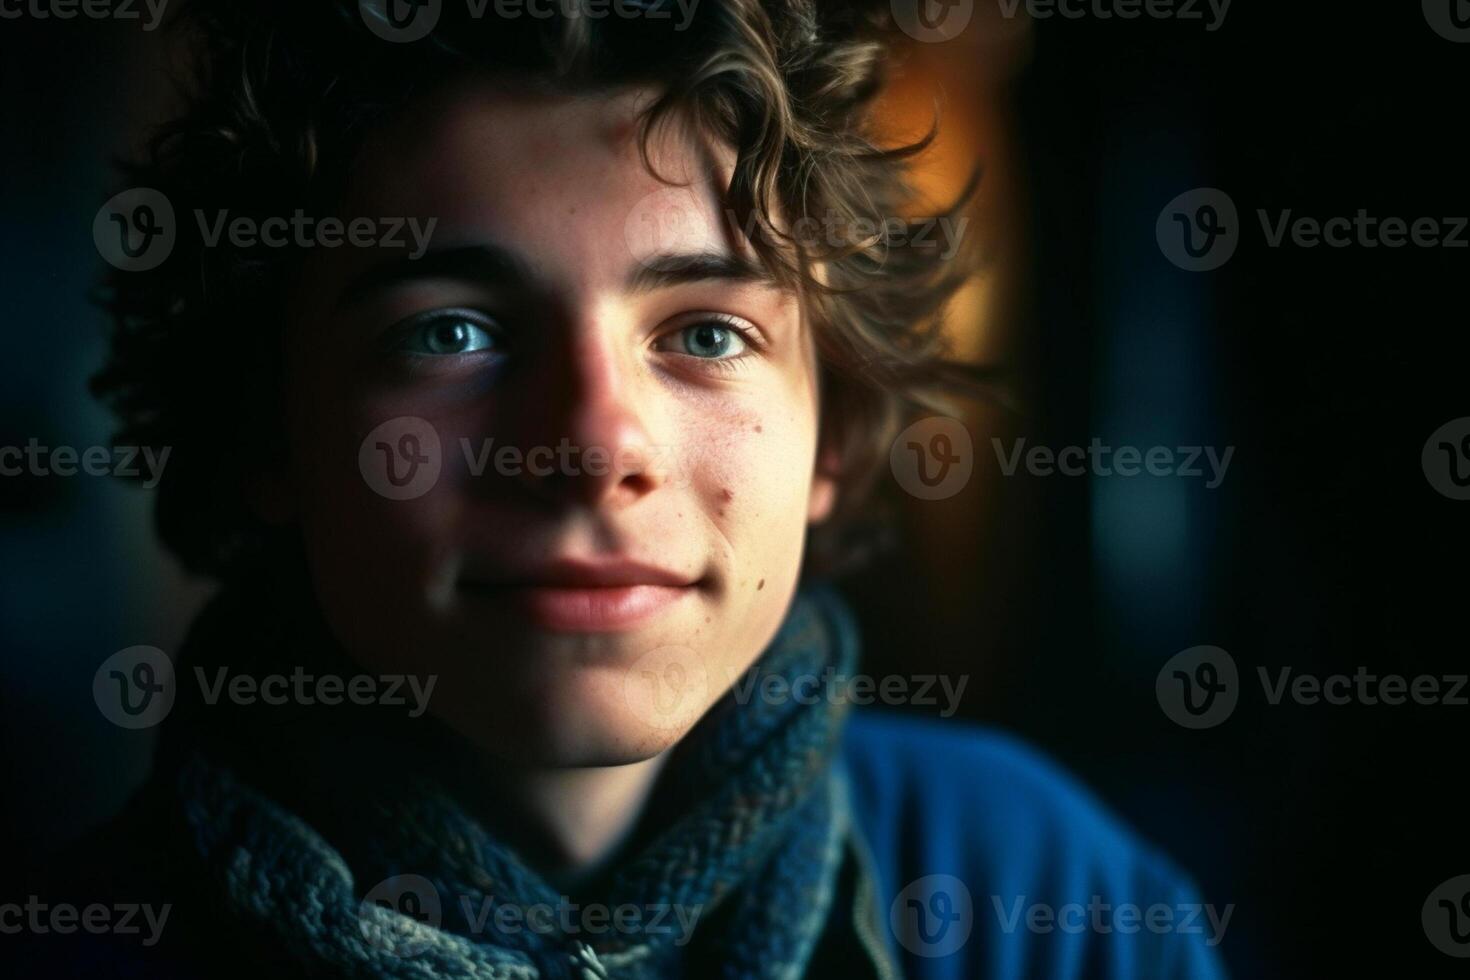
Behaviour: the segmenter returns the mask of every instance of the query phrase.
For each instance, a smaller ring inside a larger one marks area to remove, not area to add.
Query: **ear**
[[[841,460],[839,451],[829,443],[824,441],[817,454],[813,477],[809,494],[808,513],[808,523],[817,524],[823,522],[831,513],[836,503]]]

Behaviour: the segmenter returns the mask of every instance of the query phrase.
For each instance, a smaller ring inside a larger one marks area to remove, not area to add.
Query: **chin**
[[[563,665],[536,678],[520,696],[513,695],[511,686],[503,682],[489,687],[463,685],[460,691],[478,691],[485,696],[466,701],[444,702],[437,713],[446,724],[491,756],[509,765],[556,768],[616,766],[646,761],[666,751],[687,735],[717,697],[719,692],[686,687],[680,699],[670,695],[670,674],[677,676],[685,664],[667,660],[668,673],[651,679],[651,665],[636,660],[630,665]],[[656,679],[664,696],[656,702],[641,693],[652,690]]]

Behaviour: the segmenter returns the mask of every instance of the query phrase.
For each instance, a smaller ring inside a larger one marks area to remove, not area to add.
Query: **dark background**
[[[1437,494],[1421,470],[1420,448],[1440,424],[1470,414],[1464,292],[1470,249],[1268,247],[1255,212],[1413,218],[1470,215],[1463,138],[1470,49],[1433,33],[1418,4],[1381,5],[1371,13],[1237,0],[1215,33],[1198,21],[1047,19],[1025,29],[1019,66],[987,81],[986,102],[1005,128],[1009,199],[1022,219],[1008,236],[1007,283],[981,326],[1012,373],[1016,410],[985,404],[966,419],[975,438],[976,477],[960,497],[928,504],[886,489],[903,544],[845,585],[865,619],[869,672],[970,674],[961,714],[1020,734],[1058,759],[1193,874],[1208,903],[1237,906],[1221,949],[1234,976],[1464,975],[1464,963],[1434,951],[1420,926],[1420,907],[1436,884],[1470,870],[1470,831],[1461,806],[1470,707],[1267,704],[1255,672],[1465,674],[1470,629],[1461,559],[1470,540],[1470,505]],[[148,494],[100,478],[0,478],[0,514],[4,839],[20,854],[60,845],[112,811],[145,771],[149,736],[112,728],[90,700],[92,671],[113,651],[142,642],[172,650],[206,587],[185,580],[151,542]],[[92,215],[116,186],[107,159],[130,144],[166,93],[158,38],[129,23],[0,21],[0,445],[105,445],[110,424],[84,390],[102,355],[103,318],[85,299],[102,266],[91,241]],[[1001,476],[989,440],[1084,446],[1094,435],[1111,444],[1236,447],[1224,485],[1207,491],[1198,479]],[[1154,241],[1155,218],[1176,194],[1202,185],[1225,189],[1240,210],[1241,242],[1232,260],[1215,272],[1186,273],[1167,262]],[[1170,655],[1201,643],[1230,650],[1245,683],[1239,707],[1222,726],[1190,732],[1168,720],[1155,698],[1154,679]],[[987,55],[960,39],[914,56],[960,63]]]

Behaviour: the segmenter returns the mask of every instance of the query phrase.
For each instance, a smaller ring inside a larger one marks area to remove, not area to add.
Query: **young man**
[[[559,977],[1217,976],[1206,934],[1107,921],[1037,926],[1031,908],[1192,906],[1185,881],[1023,747],[970,730],[846,712],[829,679],[853,672],[857,643],[848,614],[817,578],[841,550],[838,533],[906,412],[938,390],[938,311],[968,270],[878,230],[904,212],[907,150],[883,151],[866,136],[864,111],[881,78],[885,5],[786,2],[618,3],[602,18],[582,6],[506,9],[394,3],[194,3],[190,20],[199,70],[186,107],[130,182],[162,193],[177,216],[177,243],[157,267],[113,276],[114,353],[97,386],[122,415],[127,442],[174,447],[157,506],[160,534],[185,563],[223,583],[181,652],[155,779],[76,862],[78,899],[172,909],[155,942],[67,942],[71,959],[148,976]],[[353,235],[335,248],[324,215]]]

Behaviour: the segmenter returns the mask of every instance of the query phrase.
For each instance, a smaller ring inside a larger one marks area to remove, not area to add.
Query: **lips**
[[[460,592],[498,606],[544,630],[571,632],[625,631],[638,627],[698,591],[699,577],[631,559],[616,558],[592,561],[563,559],[514,573],[474,571],[460,580]]]

